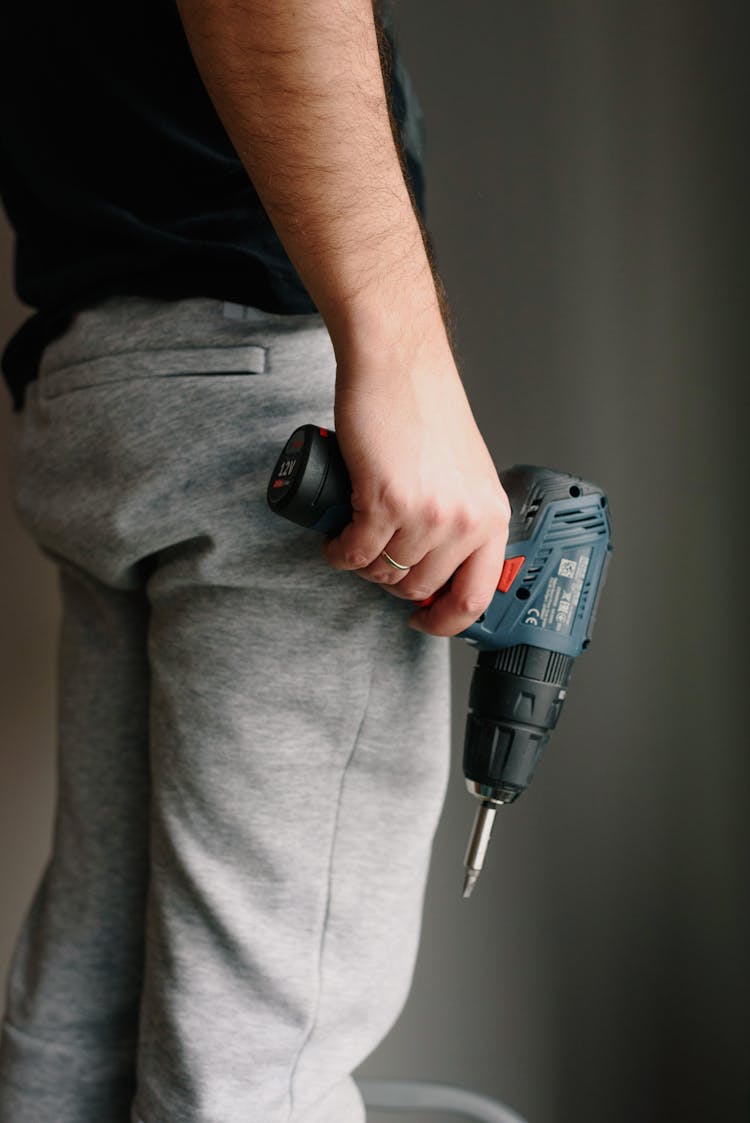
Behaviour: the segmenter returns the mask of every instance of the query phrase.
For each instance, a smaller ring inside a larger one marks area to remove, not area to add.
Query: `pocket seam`
[[[257,344],[230,345],[204,348],[180,348],[148,349],[104,355],[40,372],[40,395],[46,399],[58,397],[73,391],[121,382],[170,377],[245,377],[267,373],[267,347]]]

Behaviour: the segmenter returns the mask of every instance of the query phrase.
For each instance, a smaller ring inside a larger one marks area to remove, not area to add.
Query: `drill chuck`
[[[546,746],[549,735],[560,716],[573,663],[572,657],[526,645],[518,645],[500,650],[480,651],[474,671],[470,691],[463,760],[464,773],[469,790],[478,797],[498,803],[511,803],[528,787]]]
[[[465,859],[464,898],[470,896],[483,867],[498,806],[513,802],[529,785],[546,747],[550,732],[560,716],[573,663],[572,657],[523,645],[479,653],[471,684],[464,745],[463,768],[467,790],[480,801],[470,836]]]

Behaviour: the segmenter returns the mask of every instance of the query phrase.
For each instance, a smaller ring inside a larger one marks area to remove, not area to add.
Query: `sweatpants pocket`
[[[101,356],[45,371],[40,376],[40,396],[46,399],[58,397],[68,393],[101,385],[145,379],[181,376],[209,377],[259,375],[267,372],[267,348],[257,344],[229,345],[229,346],[135,350]]]

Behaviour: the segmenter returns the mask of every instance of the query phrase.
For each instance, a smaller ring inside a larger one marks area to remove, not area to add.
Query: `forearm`
[[[387,346],[408,328],[433,335],[442,331],[438,299],[429,262],[392,136],[370,0],[177,0],[190,45],[212,100],[289,255],[330,329],[337,352],[358,361],[369,347]]]
[[[496,587],[507,535],[507,505],[493,463],[477,429],[449,347],[432,273],[391,132],[371,0],[177,0],[191,48],[212,100],[287,251],[326,322],[336,351],[335,424],[352,483],[353,521],[323,549],[336,568],[353,569],[408,599],[421,600],[452,580],[450,592],[419,613],[411,623],[439,635],[453,634],[468,626],[489,603]],[[380,557],[384,548],[407,568],[397,571]]]

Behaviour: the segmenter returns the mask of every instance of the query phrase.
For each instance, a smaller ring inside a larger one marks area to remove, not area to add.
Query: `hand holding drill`
[[[498,806],[512,802],[529,785],[566,698],[567,685],[575,658],[588,648],[611,549],[611,531],[607,497],[599,487],[574,476],[550,469],[521,465],[499,473],[512,507],[505,558],[495,571],[492,595],[484,611],[460,634],[480,650],[470,692],[464,752],[464,773],[469,790],[480,802],[465,861],[464,897],[470,894],[482,868]],[[343,539],[352,519],[352,490],[347,468],[333,432],[307,424],[294,432],[282,451],[267,487],[270,508],[297,523]]]

